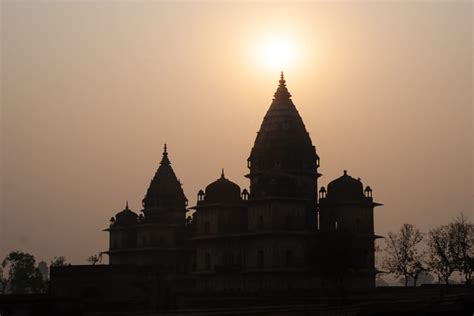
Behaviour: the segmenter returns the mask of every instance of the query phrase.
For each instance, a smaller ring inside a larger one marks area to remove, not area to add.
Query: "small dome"
[[[134,212],[130,210],[128,206],[128,202],[127,201],[126,208],[120,212],[116,214],[115,219],[116,217],[115,224],[116,225],[132,225],[137,223],[138,215]]]
[[[328,198],[337,199],[341,199],[350,200],[359,199],[364,196],[363,191],[363,185],[360,179],[355,179],[348,175],[346,170],[344,170],[344,175],[334,180],[328,184]]]
[[[210,203],[232,202],[236,202],[241,201],[240,188],[237,184],[225,178],[223,171],[221,177],[217,180],[208,185],[205,190],[205,202]]]

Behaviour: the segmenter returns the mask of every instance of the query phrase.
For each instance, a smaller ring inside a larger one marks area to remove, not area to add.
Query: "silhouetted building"
[[[48,280],[49,278],[49,271],[47,263],[44,261],[42,261],[38,263],[38,268],[42,276],[43,281],[44,280]]]
[[[320,160],[315,147],[293,102],[282,75],[272,103],[264,118],[247,162],[251,190],[243,189],[225,177],[223,169],[220,178],[198,192],[197,205],[190,208],[195,211],[192,217],[186,218],[187,200],[169,161],[166,144],[160,165],[146,193],[140,216],[127,207],[113,217],[107,230],[110,234],[110,265],[158,266],[170,276],[182,276],[188,280],[186,290],[222,292],[235,291],[253,292],[260,291],[304,290],[345,288],[349,290],[367,290],[375,287],[374,245],[374,207],[380,205],[373,201],[371,187],[364,188],[360,179],[354,179],[345,172],[341,177],[318,189]]]
[[[436,285],[408,289],[383,287],[375,290],[374,241],[378,237],[374,232],[374,207],[381,205],[373,201],[372,189],[344,171],[342,176],[328,183],[327,187],[318,187],[319,156],[291,99],[282,76],[272,103],[264,119],[247,162],[249,170],[250,190],[243,189],[225,177],[223,169],[219,178],[198,192],[196,205],[189,208],[182,187],[171,166],[166,146],[158,169],[145,195],[140,216],[127,206],[113,217],[107,230],[110,234],[109,265],[60,266],[51,268],[49,295],[32,300],[24,297],[0,297],[0,313],[7,315],[12,311],[21,311],[22,315],[38,315],[37,310],[43,310],[48,315],[135,315],[139,314],[214,315],[298,315],[302,314],[361,315],[392,315],[409,314],[444,315],[472,315],[474,295],[470,286],[448,287]],[[194,211],[192,216],[185,217],[188,210]]]
[[[130,210],[127,203],[125,209],[115,215],[111,220],[108,230],[110,234],[109,259],[110,264],[152,265],[161,266],[178,271],[184,270],[191,253],[185,228],[185,217],[187,200],[179,182],[171,166],[165,144],[162,161],[143,199],[143,208],[141,216]]]

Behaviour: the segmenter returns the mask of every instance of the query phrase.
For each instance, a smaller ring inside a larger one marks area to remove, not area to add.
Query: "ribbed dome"
[[[137,223],[138,215],[129,209],[128,205],[128,201],[125,209],[115,215],[115,225],[133,225]]]
[[[363,185],[361,181],[352,177],[348,175],[346,170],[344,170],[344,175],[334,180],[328,184],[328,188],[327,197],[331,199],[348,200],[355,200],[360,199],[364,197],[363,190]]]
[[[208,185],[205,190],[205,203],[228,203],[237,202],[241,201],[241,191],[239,186],[235,183],[225,178],[223,171],[221,177],[217,180]]]

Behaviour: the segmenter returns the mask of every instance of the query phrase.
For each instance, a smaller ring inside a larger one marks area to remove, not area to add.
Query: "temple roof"
[[[257,159],[271,161],[276,159],[283,163],[301,163],[301,161],[294,161],[296,156],[306,161],[307,165],[315,164],[317,156],[310,137],[300,116],[294,104],[291,99],[291,95],[287,89],[285,79],[282,71],[277,89],[272,102],[264,118],[257,136],[249,158],[251,160]]]
[[[137,223],[138,215],[134,212],[130,210],[128,205],[128,201],[127,200],[125,209],[116,214],[115,219],[115,225],[132,225]]]
[[[343,199],[359,199],[364,197],[363,185],[360,179],[356,179],[347,174],[347,170],[344,170],[343,175],[340,177],[332,181],[328,185],[328,197],[332,198]]]
[[[172,168],[168,155],[166,144],[165,143],[162,159],[158,168],[151,182],[144,198],[142,202],[145,209],[149,208],[164,207],[162,208],[175,207],[185,207],[187,200],[180,183],[175,174]]]
[[[220,203],[237,202],[241,200],[240,191],[240,187],[235,183],[227,179],[224,175],[224,171],[222,169],[221,177],[217,180],[208,185],[205,190],[205,199],[206,203]]]

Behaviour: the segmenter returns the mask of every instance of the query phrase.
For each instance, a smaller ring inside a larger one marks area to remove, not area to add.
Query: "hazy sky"
[[[288,87],[321,158],[322,186],[340,175],[344,169],[373,188],[375,200],[386,205],[376,209],[375,228],[380,236],[408,221],[425,230],[449,221],[462,211],[473,220],[473,143],[472,74],[473,10],[471,1],[328,2],[296,4],[206,3],[75,1],[1,1],[1,63],[2,200],[0,212],[0,257],[15,249],[31,252],[39,259],[50,261],[55,256],[63,255],[72,263],[84,263],[87,256],[108,249],[108,233],[100,231],[108,226],[110,217],[122,209],[127,198],[132,209],[138,211],[149,183],[160,161],[163,145],[167,143],[173,168],[180,179],[191,206],[195,203],[197,191],[218,178],[222,167],[230,179],[248,188],[246,161],[261,122],[277,86],[279,69],[266,67],[259,54],[268,38],[289,38],[297,58],[285,69]]]

